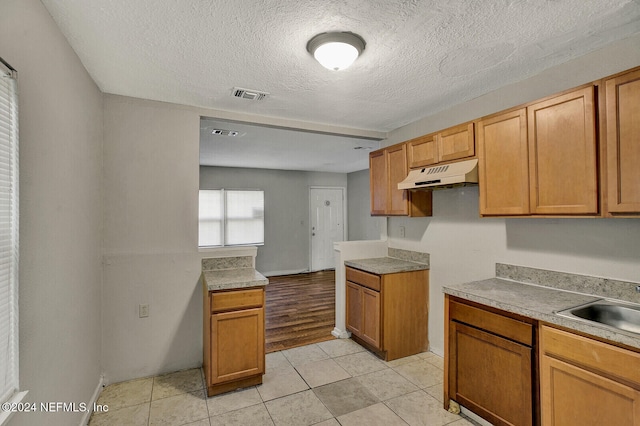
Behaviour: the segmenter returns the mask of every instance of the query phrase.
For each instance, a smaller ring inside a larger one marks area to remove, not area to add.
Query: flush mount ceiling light
[[[365,48],[366,43],[359,35],[349,32],[332,32],[328,33],[322,33],[315,36],[308,42],[307,49],[321,65],[330,70],[342,70],[348,67],[355,61]]]

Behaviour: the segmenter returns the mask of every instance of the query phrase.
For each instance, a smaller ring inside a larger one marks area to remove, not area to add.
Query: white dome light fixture
[[[321,65],[328,69],[336,71],[346,69],[355,61],[365,48],[366,43],[360,36],[351,32],[332,32],[328,33],[322,33],[315,36],[307,43],[307,49]]]

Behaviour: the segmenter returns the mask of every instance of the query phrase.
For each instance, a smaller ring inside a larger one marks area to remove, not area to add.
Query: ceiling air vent
[[[239,98],[257,101],[262,100],[267,97],[270,93],[260,91],[235,87],[232,92],[232,96]]]
[[[237,131],[228,130],[224,129],[213,129],[212,132],[213,135],[226,136],[238,136],[239,132]]]

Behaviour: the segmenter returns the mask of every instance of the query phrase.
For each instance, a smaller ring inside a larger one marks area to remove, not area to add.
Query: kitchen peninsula
[[[429,254],[389,248],[385,257],[345,260],[345,306],[346,327],[354,340],[371,350],[384,360],[388,361],[416,354],[428,350],[429,258]]]
[[[268,283],[267,279],[254,269],[254,256],[237,256],[233,257],[206,258],[202,260],[203,312],[203,365],[208,397],[241,388],[261,384],[265,368],[265,287]]]

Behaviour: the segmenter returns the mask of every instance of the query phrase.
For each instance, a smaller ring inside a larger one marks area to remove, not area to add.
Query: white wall
[[[20,386],[30,391],[26,399],[31,402],[88,402],[99,386],[101,373],[101,245],[102,211],[101,175],[102,165],[102,95],[42,4],[37,0],[3,0],[0,4],[0,55],[19,71],[20,202],[20,319]],[[11,425],[67,425],[80,423],[83,413],[24,413],[15,416]]]
[[[102,96],[40,2],[36,0],[3,0],[0,7],[0,54],[19,70],[21,161],[21,193],[20,358],[22,387],[30,390],[29,401],[87,401],[98,385],[102,363],[108,383],[201,365],[201,295],[197,284],[202,254],[197,251],[198,133],[200,115],[283,126],[306,127],[289,121],[199,109],[109,95]],[[430,332],[433,347],[442,349],[441,285],[447,282],[458,282],[491,276],[496,261],[634,280],[638,280],[640,228],[639,220],[555,220],[477,219],[477,189],[456,189],[435,193],[433,218],[389,219],[392,247],[431,252],[432,302]],[[639,36],[601,51],[394,131],[387,144],[443,128],[640,64]],[[14,424],[78,424],[81,414],[32,414],[16,416]],[[150,317],[142,320],[136,316],[139,303],[150,303]],[[401,223],[407,228],[407,238],[401,239],[393,234]],[[313,125],[313,130],[336,131],[328,126]],[[102,257],[105,263],[101,290]]]
[[[183,106],[104,94],[104,206],[105,216],[103,305],[103,363],[106,379],[109,383],[197,366],[202,363],[202,298],[198,284],[201,257],[207,257],[207,252],[198,253],[199,125],[200,117],[204,116],[292,127],[305,127],[299,123]],[[321,182],[326,185],[346,186],[346,175],[309,173],[300,185],[304,188]],[[150,317],[138,319],[138,304],[150,304]],[[317,126],[313,130],[335,132],[336,128]],[[308,190],[298,193],[308,207]],[[307,233],[306,224],[297,231]]]
[[[103,365],[108,383],[202,365],[202,297],[198,281],[200,273],[200,258],[197,251],[197,210],[199,154],[198,150],[199,116],[195,111],[168,104],[108,95],[104,95],[104,199],[105,213],[103,311]],[[149,318],[138,318],[138,304],[150,304]]]
[[[260,189],[265,191],[265,245],[259,246],[256,261],[256,268],[266,276],[308,271],[310,266],[309,252],[310,242],[310,233],[309,188],[313,186],[324,187],[340,187],[347,188],[347,175],[340,173],[326,173],[295,171],[215,167],[204,167],[200,168],[200,189]]]
[[[380,238],[381,231],[383,224],[384,218],[370,216],[370,198],[369,169],[348,174],[348,219],[349,241],[364,240],[374,240]]]
[[[493,277],[495,262],[514,264],[640,282],[640,219],[479,219],[477,187],[453,189],[433,192],[433,218],[388,218],[389,243],[391,247],[427,252],[431,254],[429,335],[432,349],[440,354],[443,350],[443,285]],[[591,54],[546,71],[532,78],[512,85],[410,124],[391,133],[383,145],[389,145],[530,101],[640,65],[640,34]],[[406,238],[399,238],[398,226],[406,226]]]

